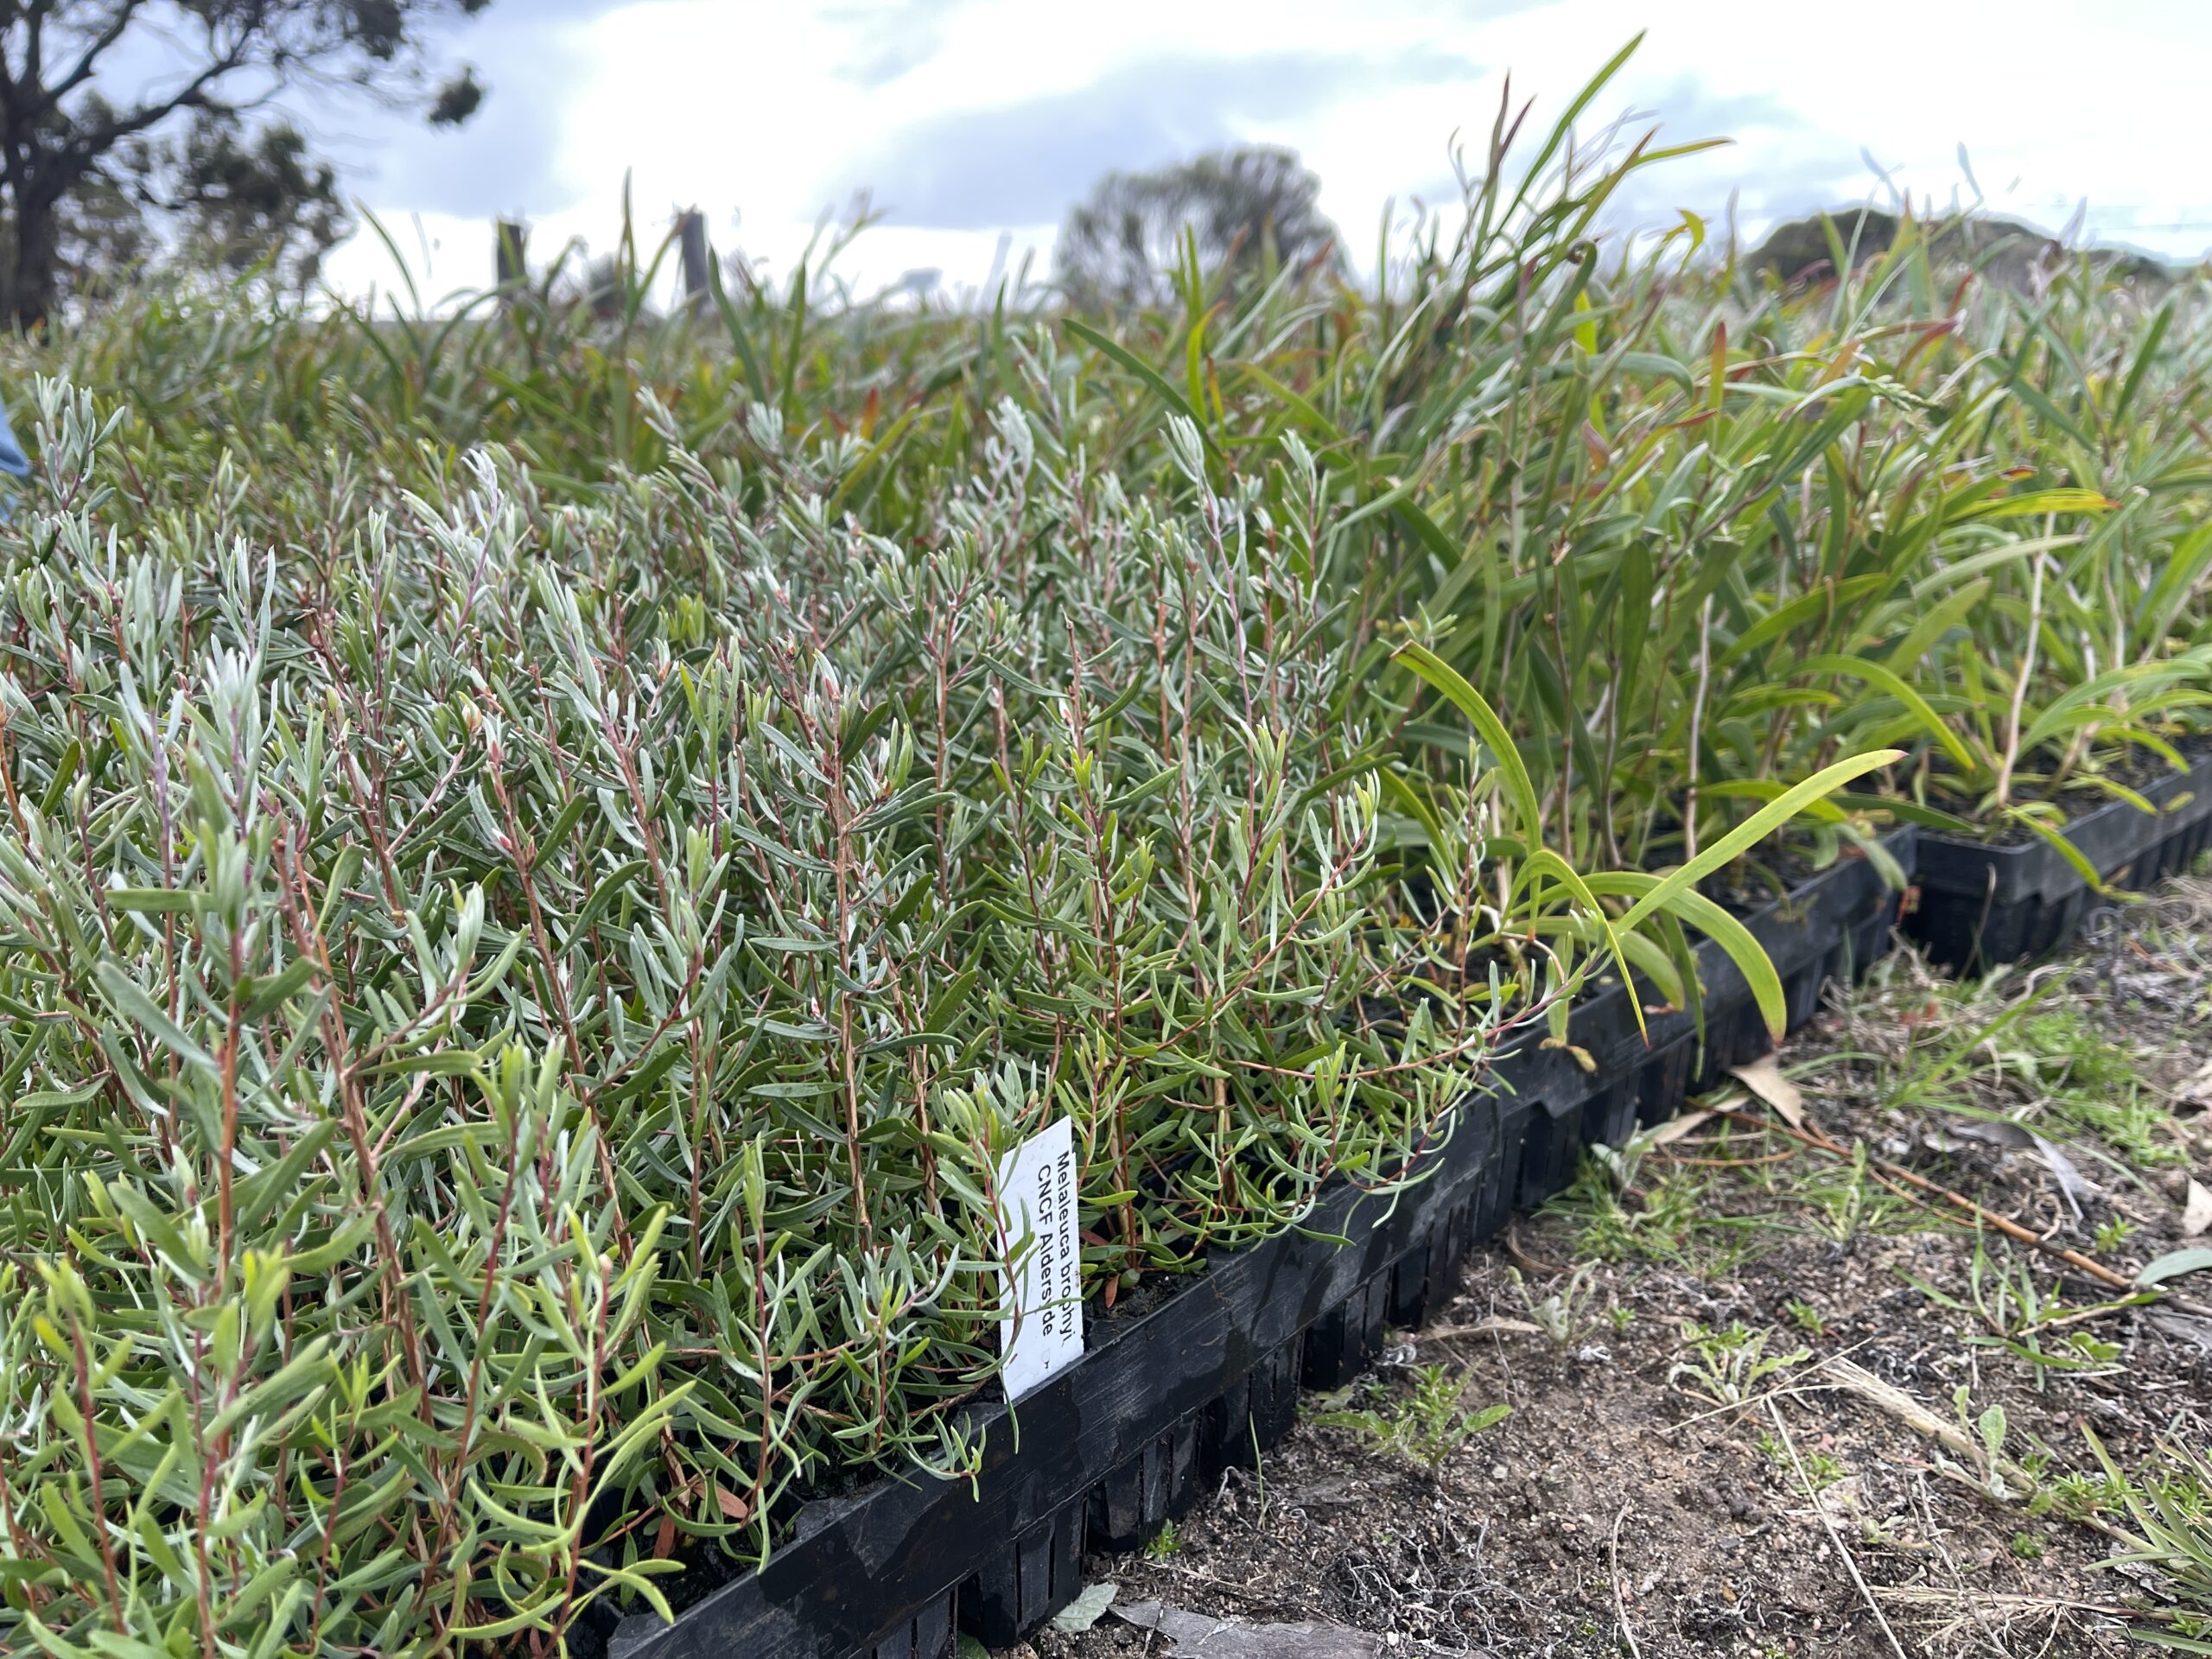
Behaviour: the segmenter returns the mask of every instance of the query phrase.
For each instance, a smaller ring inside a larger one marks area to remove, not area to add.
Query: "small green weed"
[[[1962,1300],[1907,1274],[1907,1281],[1940,1306],[1978,1318],[1985,1329],[1967,1334],[1969,1344],[2001,1351],[2032,1368],[2037,1390],[2043,1391],[2051,1370],[2088,1376],[2110,1374],[2121,1351],[2119,1344],[2097,1337],[2086,1328],[2087,1320],[2155,1300],[2155,1293],[2145,1292],[2081,1308],[2066,1302],[2055,1279],[2047,1287],[2037,1281],[2031,1263],[2015,1260],[2008,1246],[2001,1263],[1990,1257],[1984,1237],[1978,1236],[1969,1266],[1969,1300]]]
[[[1508,1273],[1529,1319],[1557,1346],[1565,1349],[1576,1346],[1584,1326],[1592,1286],[1592,1268],[1587,1263],[1574,1269],[1560,1287],[1540,1298],[1531,1289],[1516,1268]]]
[[[2082,1522],[2125,1503],[2125,1485],[2110,1476],[2089,1476],[2070,1471],[2050,1478],[2041,1484],[2029,1502],[2029,1513],[2035,1515],[2049,1514],[2065,1520]]]
[[[1931,1454],[1937,1470],[2001,1506],[2033,1495],[2039,1487],[2038,1477],[2023,1464],[2006,1456],[2005,1446],[2010,1435],[2009,1418],[2001,1405],[1993,1404],[1976,1416],[1972,1412],[1970,1390],[1962,1384],[1953,1392],[1954,1411],[1974,1461],[1970,1468],[1939,1450]]]
[[[1841,1460],[1829,1453],[1815,1449],[1799,1452],[1805,1476],[1815,1492],[1827,1490],[1845,1478],[1848,1471]],[[1795,1481],[1796,1471],[1787,1446],[1770,1432],[1762,1429],[1754,1440],[1758,1450],[1767,1458],[1784,1481]]]
[[[2212,1632],[2212,1461],[2203,1452],[2170,1441],[2159,1448],[2156,1467],[2132,1478],[2121,1471],[2095,1434],[2085,1426],[2083,1433],[2107,1478],[2120,1488],[2133,1526],[2109,1529],[2124,1547],[2102,1565],[2111,1567],[2147,1567],[2158,1575],[2163,1594],[2171,1605],[2162,1624],[2138,1626],[2133,1633],[2144,1641],[2195,1652],[2212,1652],[2212,1645],[2198,1638]]]
[[[1617,1147],[1596,1141],[1585,1147],[1586,1165],[1594,1164],[1615,1192],[1626,1194],[1634,1189],[1643,1160],[1656,1143],[1650,1132],[1645,1131],[1632,1135],[1625,1143]]]
[[[1604,1262],[1649,1261],[1710,1274],[1724,1273],[1751,1257],[1749,1233],[1766,1224],[1758,1218],[1726,1215],[1714,1200],[1714,1183],[1693,1170],[1661,1174],[1634,1192],[1618,1183],[1622,1166],[1617,1154],[1610,1162],[1586,1155],[1576,1179],[1551,1208],[1574,1224],[1576,1254]]]
[[[1412,1395],[1390,1403],[1387,1388],[1376,1382],[1367,1386],[1376,1403],[1369,1408],[1319,1413],[1311,1420],[1318,1426],[1351,1429],[1373,1442],[1384,1454],[1418,1465],[1433,1478],[1446,1461],[1475,1436],[1503,1421],[1510,1414],[1510,1408],[1501,1403],[1465,1409],[1460,1405],[1468,1381],[1464,1372],[1455,1376],[1445,1364],[1431,1364],[1416,1368]]]
[[[1840,1250],[1849,1250],[1863,1235],[1894,1229],[1902,1216],[1919,1219],[1909,1204],[1885,1187],[1870,1174],[1867,1151],[1863,1142],[1854,1142],[1848,1164],[1823,1163],[1809,1166],[1796,1185],[1795,1194],[1812,1212],[1814,1232]]]
[[[2136,1081],[2139,1074],[2135,1058],[2126,1048],[2112,1041],[2078,1007],[2056,1001],[2040,1007],[2014,1025],[2013,1039],[2001,1046],[1999,1061],[2038,1087],[2050,1089],[2070,1087],[2094,1093],[2110,1093]]]
[[[2188,1153],[2171,1138],[2172,1116],[2168,1103],[2134,1080],[2107,1095],[2069,1089],[2052,1096],[2053,1115],[2069,1126],[2102,1141],[2124,1162],[2136,1168],[2170,1167],[2186,1163]]]
[[[2138,1056],[2127,1048],[2113,1041],[2078,1007],[2044,1002],[2012,1023],[2003,1039],[1988,1045],[1994,1070],[2024,1084],[2048,1104],[2049,1114],[2058,1124],[2100,1141],[2123,1161],[2137,1168],[2171,1166],[2184,1161],[2186,1154],[2170,1137],[2171,1116],[2164,1098],[2144,1087]]]
[[[1868,1205],[1867,1154],[1863,1142],[1854,1142],[1851,1164],[1830,1174],[1827,1171],[1805,1184],[1802,1193],[1815,1212],[1816,1226],[1831,1243],[1847,1247],[1855,1241],[1865,1224]]]
[[[1170,1560],[1181,1551],[1182,1542],[1176,1522],[1171,1518],[1163,1522],[1159,1531],[1144,1545],[1143,1554],[1147,1560],[1157,1563]]]
[[[1759,1382],[1767,1377],[1799,1364],[1810,1357],[1809,1350],[1801,1349],[1786,1355],[1767,1355],[1765,1349],[1769,1332],[1753,1331],[1738,1321],[1718,1332],[1694,1321],[1685,1321],[1681,1331],[1686,1357],[1669,1369],[1668,1385],[1685,1384],[1685,1390],[1723,1408],[1741,1405],[1751,1398]]]
[[[1817,1338],[1826,1336],[1828,1328],[1827,1321],[1815,1306],[1802,1299],[1793,1298],[1784,1304],[1783,1313],[1797,1328],[1808,1335]]]

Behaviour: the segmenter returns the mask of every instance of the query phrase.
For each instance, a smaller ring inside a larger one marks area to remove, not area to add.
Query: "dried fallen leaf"
[[[2188,1182],[2186,1200],[2183,1208],[2182,1230],[2183,1236],[2196,1237],[2212,1230],[2212,1192],[2198,1180],[2191,1178]]]
[[[1682,1114],[1659,1125],[1649,1133],[1649,1143],[1654,1146],[1665,1145],[1683,1138],[1713,1118],[1717,1115],[1710,1110],[1700,1109]]]
[[[1209,1659],[1372,1659],[1384,1648],[1382,1637],[1315,1619],[1294,1623],[1257,1623],[1237,1618],[1217,1618],[1153,1602],[1135,1602],[1114,1609],[1116,1618],[1166,1639],[1174,1653],[1185,1656],[1204,1654]]]
[[[1052,1625],[1054,1630],[1066,1633],[1079,1633],[1089,1630],[1113,1603],[1117,1592],[1117,1586],[1109,1580],[1087,1585],[1068,1606],[1052,1618]]]
[[[1434,1340],[1483,1334],[1541,1334],[1541,1327],[1528,1321],[1499,1316],[1491,1316],[1471,1324],[1442,1327],[1421,1333],[1424,1340]]]
[[[750,1507],[742,1497],[716,1484],[713,1490],[717,1505],[725,1518],[734,1522],[742,1522],[749,1517]]]
[[[2036,1150],[2047,1165],[2062,1195],[2078,1221],[2085,1201],[2094,1196],[2094,1191],[2067,1154],[2043,1136],[2011,1120],[1999,1118],[1985,1121],[1965,1121],[1955,1124],[1953,1136],[1924,1136],[1925,1143],[1938,1150],[1948,1150],[1962,1139],[2011,1148]]]
[[[2054,1180],[2077,1220],[2082,1218],[2083,1202],[2094,1195],[2094,1190],[2069,1156],[2048,1140],[2038,1135],[2033,1137],[2035,1144],[2051,1172]]]
[[[1796,1085],[1782,1075],[1775,1055],[1770,1054],[1746,1064],[1729,1067],[1728,1071],[1770,1106],[1794,1128],[1803,1129],[1806,1121],[1802,1093]]]
[[[2153,1312],[2147,1316],[2149,1325],[2170,1338],[2190,1344],[2207,1355],[2212,1355],[2212,1321],[2183,1314]]]

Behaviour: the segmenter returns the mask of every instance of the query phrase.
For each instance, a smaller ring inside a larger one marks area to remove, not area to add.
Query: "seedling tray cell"
[[[950,1593],[935,1600],[870,1649],[869,1659],[951,1659],[956,1650],[956,1626],[953,1619],[955,1598]]]
[[[1639,1124],[1654,1124],[1675,1115],[1689,1095],[1705,1092],[1726,1082],[1728,1069],[1767,1053],[1772,1041],[1747,981],[1725,952],[1707,940],[1696,951],[1703,996],[1703,1031],[1687,1011],[1647,1011],[1640,1030],[1629,995],[1618,982],[1605,982],[1573,1010],[1565,1046],[1528,1039],[1497,1063],[1496,1087],[1509,1093],[1524,1128],[1516,1203],[1534,1208],[1572,1182],[1584,1144],[1621,1145]],[[1796,1029],[1817,1013],[1821,987],[1828,979],[1856,980],[1890,948],[1903,894],[1885,887],[1872,861],[1847,857],[1745,918],[1782,978],[1787,1025]],[[1885,845],[1902,868],[1913,868],[1917,833],[1909,827],[1887,836]]]
[[[2100,897],[2069,859],[2041,837],[2005,846],[1923,831],[1917,865],[1918,901],[1906,925],[1937,965],[1962,973],[2044,955],[2068,942]],[[2114,799],[2069,821],[2062,832],[2106,885],[2123,889],[2145,888],[2165,875],[2187,870],[2212,841],[2212,756],[2183,772],[2172,773],[2142,791],[2158,810],[2146,813],[2129,801]]]

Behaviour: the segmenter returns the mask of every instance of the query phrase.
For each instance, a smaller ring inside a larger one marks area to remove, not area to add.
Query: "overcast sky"
[[[2212,249],[2212,173],[2202,111],[2212,70],[2212,0],[499,0],[449,42],[493,89],[481,115],[457,133],[332,108],[302,111],[434,294],[488,279],[493,218],[526,215],[538,255],[571,235],[611,245],[626,168],[642,233],[663,232],[677,207],[703,208],[715,240],[785,271],[821,218],[867,189],[885,218],[855,247],[847,273],[866,288],[932,267],[955,289],[986,281],[1002,238],[1046,273],[1054,225],[1097,175],[1245,139],[1291,145],[1322,178],[1324,207],[1357,250],[1372,249],[1387,203],[1449,198],[1453,134],[1480,145],[1507,76],[1545,124],[1638,29],[1649,35],[1586,124],[1636,111],[1671,141],[1727,136],[1733,144],[1649,173],[1626,211],[1646,222],[1724,213],[1732,194],[1747,235],[1789,213],[1885,193],[1869,161],[1918,201],[1971,198],[2056,230],[2086,202],[2088,233],[2192,259]],[[348,292],[391,282],[391,258],[365,234],[332,257],[329,276]]]

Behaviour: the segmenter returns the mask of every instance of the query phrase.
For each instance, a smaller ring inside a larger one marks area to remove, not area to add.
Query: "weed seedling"
[[[2160,1465],[2146,1475],[2133,1478],[2120,1469],[2095,1434],[2085,1425],[2082,1432],[2107,1478],[2120,1488],[2133,1528],[2111,1529],[2124,1548],[2103,1565],[2113,1567],[2148,1567],[2157,1573],[2169,1599],[2177,1604],[2177,1634],[2183,1619],[2212,1630],[2212,1457],[2173,1441],[2159,1447]],[[2154,1629],[2139,1628],[2135,1633],[2146,1641],[2203,1652],[2205,1646],[2171,1642]]]
[[[1847,1471],[1841,1461],[1831,1454],[1815,1449],[1799,1453],[1804,1473],[1815,1492],[1824,1491],[1843,1478]],[[1784,1444],[1770,1432],[1762,1429],[1756,1437],[1755,1446],[1784,1478],[1793,1478],[1796,1471]]]
[[[1258,1438],[1258,1427],[1256,1420],[1247,1420],[1252,1454],[1252,1467],[1258,1493],[1258,1524],[1264,1527],[1267,1518],[1268,1498],[1263,1458]]]
[[[1511,1408],[1500,1404],[1464,1409],[1460,1404],[1468,1380],[1464,1373],[1455,1377],[1446,1365],[1432,1364],[1416,1368],[1413,1394],[1394,1404],[1387,1403],[1387,1392],[1379,1383],[1369,1386],[1377,1402],[1368,1408],[1319,1413],[1312,1420],[1319,1426],[1351,1429],[1375,1444],[1385,1454],[1419,1465],[1433,1478],[1449,1458],[1478,1434],[1506,1419]]]
[[[1854,1141],[1848,1166],[1823,1167],[1808,1175],[1798,1191],[1813,1211],[1813,1230],[1839,1252],[1847,1252],[1862,1235],[1891,1221],[1902,1202],[1881,1187],[1870,1173],[1866,1143]]]
[[[2054,1118],[2103,1142],[2125,1162],[2138,1169],[2185,1162],[2185,1154],[2166,1133],[2171,1119],[2164,1101],[2144,1090],[2137,1057],[2109,1039],[2083,1012],[2073,1007],[2045,1006],[2016,1022],[2004,1041],[1990,1046],[1995,1069],[2023,1083],[2048,1102]]]
[[[1625,1195],[1633,1190],[1643,1160],[1656,1142],[1652,1132],[1643,1131],[1635,1134],[1618,1148],[1599,1142],[1587,1147],[1588,1156],[1602,1173],[1614,1192]]]
[[[1717,1332],[1695,1321],[1686,1321],[1681,1330],[1686,1357],[1669,1369],[1668,1385],[1685,1384],[1685,1391],[1724,1408],[1744,1404],[1752,1397],[1760,1381],[1802,1363],[1810,1357],[1809,1350],[1801,1349],[1786,1355],[1769,1355],[1764,1351],[1769,1332],[1753,1331],[1738,1321]]]
[[[2031,1515],[2049,1514],[2065,1520],[2082,1522],[2125,1503],[2125,1487],[2110,1476],[2093,1477],[2070,1472],[2050,1478],[2041,1484],[2028,1504]]]
[[[2003,1407],[1993,1404],[1976,1417],[1971,1414],[1969,1389],[1962,1384],[1954,1393],[1954,1409],[1973,1459],[1971,1469],[1938,1450],[1931,1455],[1938,1471],[2001,1505],[2031,1495],[2036,1482],[2019,1464],[2005,1458],[2005,1448],[2010,1430]]]
[[[1171,1519],[1163,1522],[1160,1530],[1144,1545],[1143,1554],[1147,1560],[1156,1563],[1166,1561],[1179,1553],[1182,1544],[1176,1522]]]
[[[1510,1270],[1510,1276],[1528,1316],[1556,1346],[1569,1350],[1578,1344],[1592,1285],[1592,1268],[1586,1265],[1577,1268],[1560,1287],[1538,1299],[1516,1268]]]
[[[2097,1337],[2082,1326],[2087,1320],[2155,1300],[2155,1293],[2145,1292],[2082,1308],[2066,1304],[2055,1281],[2047,1287],[2038,1283],[2030,1263],[2014,1261],[2008,1249],[2003,1263],[1993,1262],[1979,1236],[1969,1265],[1969,1301],[1963,1301],[1908,1275],[1908,1281],[1941,1306],[1977,1318],[1986,1328],[1966,1337],[1970,1344],[2002,1351],[2031,1367],[2037,1391],[2044,1389],[2049,1372],[2055,1370],[2085,1376],[2108,1375],[2121,1353],[2120,1344]]]
[[[1645,1260],[1675,1265],[1697,1265],[1701,1270],[1722,1270],[1744,1258],[1746,1248],[1736,1239],[1747,1224],[1743,1219],[1717,1213],[1711,1181],[1694,1171],[1662,1174],[1633,1194],[1620,1184],[1621,1155],[1599,1147],[1586,1156],[1575,1181],[1555,1203],[1555,1211],[1575,1223],[1577,1253],[1605,1262]]]
[[[2132,1077],[2124,1084],[2110,1090],[2064,1088],[2052,1097],[2054,1115],[2069,1125],[2103,1141],[2121,1161],[2136,1169],[2176,1166],[2188,1162],[2188,1153],[2171,1136],[2172,1116],[2164,1101],[2141,1088],[2140,1079]]]

